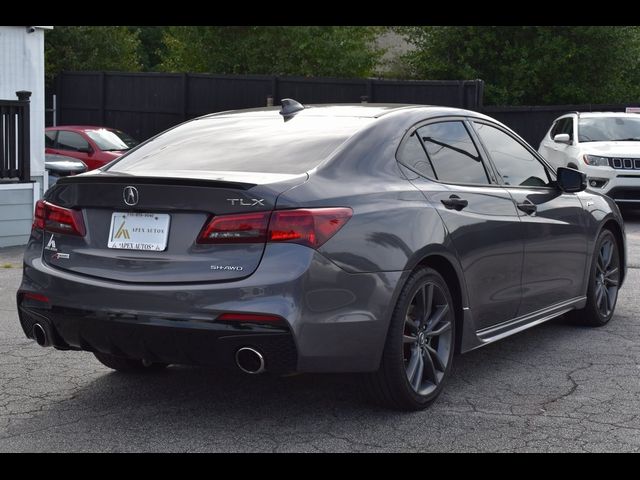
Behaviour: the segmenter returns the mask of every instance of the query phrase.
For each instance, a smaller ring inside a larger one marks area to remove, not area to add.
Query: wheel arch
[[[596,239],[601,234],[603,230],[607,230],[611,231],[615,238],[618,245],[618,253],[620,260],[620,265],[625,267],[620,269],[621,278],[620,279],[620,287],[623,283],[626,275],[626,251],[623,231],[618,222],[613,218],[609,218],[603,223],[598,232]]]
[[[462,350],[462,345],[463,333],[465,329],[464,311],[468,306],[468,297],[463,275],[460,269],[456,267],[454,260],[441,253],[431,253],[422,258],[414,267],[413,271],[426,267],[432,268],[442,276],[450,290],[454,304],[455,326],[455,352],[459,354]]]

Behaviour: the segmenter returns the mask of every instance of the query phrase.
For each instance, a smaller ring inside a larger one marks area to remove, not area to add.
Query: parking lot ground
[[[640,213],[626,214],[630,267],[627,280],[620,294],[616,315],[606,327],[595,329],[576,327],[558,319],[457,358],[452,377],[442,396],[431,408],[421,412],[403,413],[386,411],[363,402],[355,375],[248,376],[234,371],[172,366],[162,373],[147,375],[120,375],[105,368],[89,353],[42,349],[22,335],[15,308],[15,293],[21,277],[21,248],[0,249],[0,452],[120,451],[187,452],[401,452],[427,451],[452,452],[640,451],[640,299]]]

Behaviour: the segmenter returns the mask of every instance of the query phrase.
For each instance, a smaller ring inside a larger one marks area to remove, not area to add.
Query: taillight
[[[352,210],[348,208],[315,208],[311,209],[303,209],[274,211],[269,225],[268,242],[289,242],[301,244],[314,248],[318,248],[333,236],[352,216]]]
[[[196,243],[205,244],[236,243],[264,243],[266,240],[267,229],[269,220],[270,212],[259,212],[255,213],[231,215],[214,216],[201,232]]]
[[[352,209],[344,207],[333,208],[314,208],[240,214],[223,215],[214,217],[205,225],[197,239],[197,243],[206,244],[261,243],[268,242],[288,242],[301,244],[314,248],[318,248],[333,236],[352,216]]]
[[[82,215],[80,211],[64,208],[39,199],[36,205],[34,215],[33,229],[42,229],[46,231],[71,235],[84,236],[86,232]]]

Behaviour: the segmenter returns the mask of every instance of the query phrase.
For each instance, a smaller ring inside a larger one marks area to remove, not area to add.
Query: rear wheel
[[[169,365],[164,363],[154,363],[136,359],[131,359],[98,352],[94,352],[95,357],[104,365],[117,371],[125,373],[148,372],[156,372],[164,369]]]
[[[425,268],[411,274],[399,298],[391,321],[379,371],[367,375],[366,379],[368,390],[376,401],[388,407],[405,410],[417,410],[425,408],[435,400],[442,390],[444,383],[450,372],[454,350],[455,326],[454,306],[448,286],[440,274],[433,269]]]
[[[587,304],[584,309],[573,311],[568,314],[569,318],[575,323],[596,327],[605,325],[610,321],[613,315],[617,301],[620,278],[620,260],[616,238],[610,230],[603,230],[597,239],[590,275],[587,296]]]

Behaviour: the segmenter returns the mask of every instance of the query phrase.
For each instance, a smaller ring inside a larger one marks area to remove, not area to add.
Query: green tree
[[[444,27],[404,27],[398,28],[417,49],[404,56],[413,77],[429,79],[481,79],[485,81],[485,104],[504,104],[519,105],[585,103],[599,103],[637,101],[640,93],[640,31],[638,27],[574,26],[538,26],[518,27],[496,26],[448,26]]]
[[[184,27],[168,27],[164,37],[165,49],[161,69],[167,71],[184,71],[226,74],[267,74],[315,76],[357,77],[370,75],[384,52],[374,46],[374,40],[380,31],[380,27],[346,26],[342,27],[326,26],[286,26]]]
[[[159,26],[137,26],[128,28],[140,39],[139,57],[143,70],[148,71],[152,71],[157,70],[163,58],[165,46],[163,40],[167,27]]]
[[[47,83],[51,82],[61,70],[104,70],[137,71],[141,70],[140,52],[141,46],[137,30],[122,26],[56,26],[53,30],[45,34],[45,75]]]

